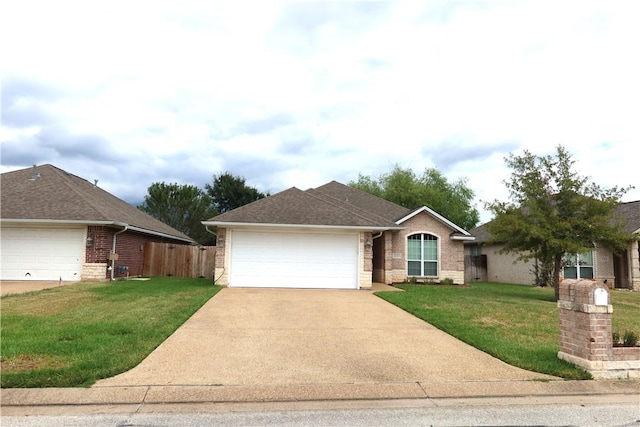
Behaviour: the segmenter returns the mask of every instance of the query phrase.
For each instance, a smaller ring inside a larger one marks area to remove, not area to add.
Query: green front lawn
[[[407,292],[378,292],[378,296],[396,305],[455,337],[512,365],[529,370],[571,379],[590,379],[589,374],[573,365],[558,359],[559,343],[559,330],[558,309],[554,297],[553,289],[530,286],[489,283],[474,283],[467,287],[414,285],[401,285]],[[638,312],[640,305],[640,293],[612,291],[610,295],[614,309],[613,320],[613,330],[623,333],[627,330],[640,331]]]
[[[0,371],[1,387],[58,387],[89,386],[99,379],[110,377],[133,368],[181,325],[220,289],[206,279],[154,278],[148,281],[122,281],[106,283],[82,283],[21,295],[11,295],[0,298],[1,328]]]

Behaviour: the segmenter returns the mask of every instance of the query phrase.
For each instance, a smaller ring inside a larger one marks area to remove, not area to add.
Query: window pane
[[[407,259],[410,260],[420,260],[421,258],[421,250],[420,246],[421,244],[420,240],[417,240],[409,238],[408,243],[408,250]],[[414,236],[409,236],[412,237]]]
[[[408,275],[413,276],[421,276],[420,265],[421,263],[418,261],[408,261]]]
[[[431,240],[425,240],[424,243],[424,260],[429,260],[433,261],[437,260],[437,241]]]
[[[424,262],[424,275],[427,276],[437,276],[437,262]]]
[[[563,258],[563,262],[565,266],[575,266],[576,264],[576,255],[574,254],[566,254]]]
[[[564,278],[567,279],[576,279],[577,277],[577,268],[575,267],[565,267],[564,270]]]
[[[593,268],[591,267],[580,267],[580,278],[585,279],[592,279],[594,278],[593,273]]]
[[[590,251],[578,255],[579,264],[582,265],[593,266],[593,253]]]

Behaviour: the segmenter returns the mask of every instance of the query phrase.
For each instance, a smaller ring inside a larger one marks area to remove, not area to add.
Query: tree
[[[357,181],[351,181],[348,185],[410,209],[426,206],[463,228],[468,230],[474,228],[479,220],[479,212],[472,205],[474,194],[472,190],[468,188],[466,178],[450,183],[437,168],[427,168],[421,176],[416,175],[412,170],[395,165],[390,173],[381,175],[376,179],[360,174]]]
[[[214,206],[218,212],[223,213],[263,198],[269,195],[259,192],[256,188],[245,185],[245,178],[239,176],[235,176],[228,172],[218,175],[213,174],[213,185],[206,184],[205,188]]]
[[[137,208],[182,232],[196,241],[204,245],[213,244],[215,236],[207,232],[201,222],[218,214],[212,206],[211,198],[196,186],[191,185],[167,184],[163,182],[157,182],[148,187],[148,193],[145,197],[143,203]]]
[[[522,156],[509,155],[505,160],[512,171],[510,181],[503,181],[509,192],[509,202],[486,202],[486,208],[495,214],[495,219],[487,224],[487,231],[492,235],[490,243],[504,243],[503,253],[515,253],[522,262],[534,259],[544,268],[549,269],[557,301],[559,294],[559,284],[565,254],[578,254],[593,249],[595,244],[599,244],[615,252],[623,250],[633,236],[624,231],[624,225],[613,216],[614,209],[620,203],[620,199],[630,188],[603,188],[594,183],[589,183],[589,178],[580,176],[572,168],[575,162],[562,146],[558,146],[555,156],[536,156],[525,150]]]

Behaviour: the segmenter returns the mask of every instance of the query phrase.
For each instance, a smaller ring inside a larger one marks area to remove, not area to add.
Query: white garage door
[[[13,228],[7,228],[3,227],[0,233],[1,250],[0,255],[1,280],[54,280],[75,281],[80,280],[83,260],[84,229]]]
[[[354,289],[358,289],[358,247],[359,239],[357,234],[330,234],[254,232],[234,231],[231,238],[230,287],[264,287]]]

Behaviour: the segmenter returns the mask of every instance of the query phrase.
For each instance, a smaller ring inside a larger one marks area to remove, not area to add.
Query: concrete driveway
[[[114,377],[100,381],[93,387],[155,385],[231,386],[248,385],[360,384],[382,383],[471,381],[508,381],[554,378],[513,367],[469,346],[366,291],[330,290],[238,289],[225,288],[209,301],[181,327],[134,369]]]
[[[0,296],[3,296],[13,294],[19,294],[37,291],[62,286],[79,282],[46,281],[45,281],[0,281]]]

